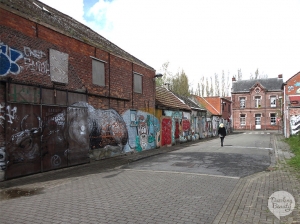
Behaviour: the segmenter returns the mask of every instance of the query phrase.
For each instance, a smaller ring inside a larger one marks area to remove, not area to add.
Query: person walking
[[[221,145],[223,148],[224,137],[225,139],[226,134],[226,130],[223,123],[222,123],[219,125],[218,134],[221,140]]]

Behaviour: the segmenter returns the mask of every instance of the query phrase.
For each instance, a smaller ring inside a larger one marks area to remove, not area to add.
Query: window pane
[[[243,97],[241,98],[240,99],[240,108],[245,108],[245,98]]]
[[[271,97],[270,99],[270,103],[271,107],[276,107],[276,97]]]
[[[93,84],[95,84],[101,86],[105,86],[105,68],[104,63],[96,60],[92,60],[92,64],[93,80]]]
[[[138,93],[142,93],[142,76],[137,74],[134,74],[134,92]]]
[[[271,118],[270,121],[271,125],[276,125],[276,114],[274,113],[272,113],[270,117]]]
[[[246,119],[245,114],[241,114],[240,117],[240,124],[242,125],[246,125]]]
[[[255,107],[257,108],[261,107],[261,98],[259,97],[255,97]]]

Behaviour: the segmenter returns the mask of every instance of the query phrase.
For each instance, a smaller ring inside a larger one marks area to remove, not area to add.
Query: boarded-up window
[[[142,75],[134,73],[134,92],[138,93],[142,93]]]
[[[105,67],[103,62],[96,60],[93,59],[92,62],[93,81],[93,85],[94,84],[101,86],[105,86]]]
[[[55,49],[50,49],[49,51],[50,69],[50,73],[51,81],[58,83],[67,84],[68,84],[68,54],[59,51],[53,50]]]

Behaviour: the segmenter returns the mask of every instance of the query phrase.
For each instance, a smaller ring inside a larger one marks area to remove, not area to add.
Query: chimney
[[[234,81],[235,83],[236,79],[233,75],[232,80],[233,83]]]
[[[278,77],[280,79],[282,79],[282,74],[279,74]]]

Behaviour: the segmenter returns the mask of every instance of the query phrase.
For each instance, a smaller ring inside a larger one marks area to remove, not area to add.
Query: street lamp
[[[155,80],[155,78],[160,78],[164,75],[160,73],[159,73],[155,75],[153,80]]]

